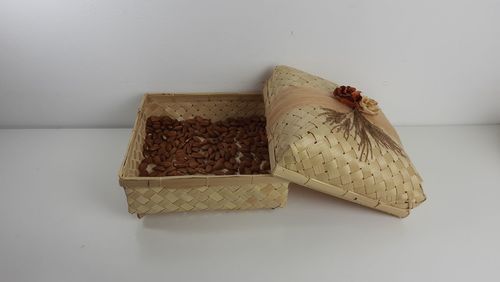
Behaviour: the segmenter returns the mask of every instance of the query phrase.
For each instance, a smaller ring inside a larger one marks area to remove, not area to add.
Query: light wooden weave
[[[394,215],[401,217],[407,216],[410,210],[426,199],[422,189],[422,180],[409,159],[377,146],[373,148],[373,158],[363,161],[359,159],[359,139],[355,137],[353,131],[346,140],[343,133],[332,131],[332,127],[326,121],[321,105],[306,105],[298,108],[294,108],[279,117],[275,123],[266,125],[270,142],[271,166],[273,174],[316,190]],[[277,94],[291,86],[296,87],[306,87],[320,89],[331,92],[338,86],[326,80],[286,66],[277,66],[264,88],[265,109],[269,108]]]
[[[272,208],[282,207],[286,201],[287,184],[278,183],[276,184],[255,184],[239,185],[205,186],[194,188],[186,188],[182,189],[176,188],[150,187],[125,188],[130,213],[136,213],[140,215],[153,214],[167,212],[214,210],[220,210],[224,209],[231,210],[243,209]]]
[[[148,116],[167,116],[180,120],[201,116],[216,121],[232,117],[239,117],[264,114],[264,106],[261,94],[238,94],[207,93],[203,94],[146,94],[141,103],[129,144],[127,153],[119,174],[120,184],[125,190],[130,213],[136,213],[140,216],[150,214],[183,211],[231,209],[271,208],[282,207],[286,204],[288,189],[288,181],[268,175],[232,175],[226,176],[204,175],[197,175],[162,177],[138,177],[138,167],[142,159],[142,149],[145,137],[145,125]]]

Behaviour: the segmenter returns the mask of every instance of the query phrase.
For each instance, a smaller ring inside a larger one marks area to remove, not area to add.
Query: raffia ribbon
[[[267,120],[269,126],[274,125],[280,117],[293,109],[308,105],[316,105],[325,108],[334,110],[341,113],[347,113],[352,109],[335,99],[334,99],[328,91],[324,91],[314,88],[290,86],[275,94],[273,98],[273,103],[268,107]],[[373,124],[381,129],[396,142],[401,145],[400,139],[396,131],[381,110],[376,115],[365,115],[365,118]]]

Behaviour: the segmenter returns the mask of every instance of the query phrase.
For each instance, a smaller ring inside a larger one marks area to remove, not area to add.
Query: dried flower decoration
[[[362,101],[361,91],[356,90],[356,88],[349,86],[340,86],[335,89],[333,93],[333,96],[342,103],[352,108],[353,109],[358,108],[360,105],[361,99]]]
[[[379,111],[378,102],[368,97],[365,96],[364,95],[359,103],[359,109],[362,113],[370,115],[376,115]]]
[[[349,86],[340,86],[335,89],[333,93],[333,97],[343,104],[350,107],[352,111],[345,113],[338,112],[332,109],[324,108],[325,112],[320,115],[326,115],[326,122],[333,126],[332,131],[342,132],[346,140],[352,134],[359,141],[358,145],[359,157],[360,160],[367,160],[373,158],[373,146],[376,145],[380,148],[383,147],[401,156],[406,156],[401,146],[381,129],[367,119],[364,115],[376,115],[380,110],[376,101],[370,98],[362,96],[360,91],[353,87]]]

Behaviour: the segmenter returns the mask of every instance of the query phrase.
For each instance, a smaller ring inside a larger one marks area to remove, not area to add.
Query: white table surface
[[[451,127],[403,127],[399,130],[408,151],[425,180],[425,189],[428,199],[407,218],[403,220],[296,186],[290,188],[288,206],[282,209],[232,212],[187,213],[146,217],[140,220],[127,213],[124,191],[118,186],[117,172],[128,142],[130,129],[98,129],[0,130],[0,281],[294,281],[493,281],[499,279],[500,255],[500,126],[455,126]]]

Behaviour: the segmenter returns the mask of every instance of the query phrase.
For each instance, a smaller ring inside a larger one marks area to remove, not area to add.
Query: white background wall
[[[371,1],[367,0],[335,1],[138,1],[56,0],[42,1],[0,0],[0,127],[88,127],[131,126],[140,95],[145,92],[168,91],[228,91],[257,90],[273,65],[286,64],[317,74],[343,84],[352,84],[379,101],[387,114],[397,124],[445,124],[500,123],[500,1],[426,1]]]

